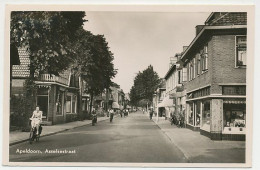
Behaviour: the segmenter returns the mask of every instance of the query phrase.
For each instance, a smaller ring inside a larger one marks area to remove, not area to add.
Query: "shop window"
[[[189,107],[188,120],[189,124],[193,125],[194,116],[193,103],[191,103],[190,102]]]
[[[247,55],[246,51],[247,49],[247,45],[246,40],[247,42],[246,36],[236,36],[236,67],[245,66],[246,66]]]
[[[195,121],[196,125],[196,126],[200,126],[201,115],[200,108],[200,102],[196,102],[196,123]]]
[[[57,113],[55,114],[59,115],[62,115],[63,113],[63,98],[62,100],[63,95],[62,91],[58,91],[57,94],[57,99],[56,103],[57,109]]]
[[[246,115],[245,104],[224,104],[224,122],[224,127],[245,127],[246,125]]]
[[[209,126],[210,126],[210,101],[204,101],[202,104],[202,126],[206,126],[204,125]]]

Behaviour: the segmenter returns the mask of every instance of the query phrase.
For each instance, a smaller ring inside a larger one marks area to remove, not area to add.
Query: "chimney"
[[[170,61],[169,68],[173,65],[176,64],[178,58],[176,57],[170,57]]]
[[[205,25],[197,25],[196,28],[196,37],[198,35]]]

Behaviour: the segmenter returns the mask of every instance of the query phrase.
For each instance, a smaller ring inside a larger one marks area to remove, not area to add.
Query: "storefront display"
[[[195,120],[196,126],[200,126],[201,116],[201,110],[200,106],[201,102],[196,102],[196,122]]]
[[[210,127],[210,101],[203,101],[202,104],[202,126],[204,129],[208,129],[209,131]]]
[[[189,103],[189,107],[188,118],[189,121],[187,122],[191,125],[193,125],[193,123],[194,117],[193,119],[194,116],[193,103]]]
[[[224,104],[224,114],[223,119],[224,127],[245,127],[246,125],[246,109],[245,104]]]

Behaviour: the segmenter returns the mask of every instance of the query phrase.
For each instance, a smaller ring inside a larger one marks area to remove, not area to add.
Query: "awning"
[[[223,103],[226,104],[246,104],[246,100],[234,100],[230,99],[232,100],[224,100]]]
[[[121,104],[119,107],[120,110],[123,110],[123,106]]]
[[[173,107],[174,106],[173,101],[173,99],[170,99],[168,95],[167,97],[164,98],[162,102],[158,104],[158,107]]]
[[[117,109],[121,108],[120,107],[118,103],[117,102],[113,102],[112,104],[112,108]]]
[[[128,109],[132,109],[131,108],[128,104],[126,108]]]

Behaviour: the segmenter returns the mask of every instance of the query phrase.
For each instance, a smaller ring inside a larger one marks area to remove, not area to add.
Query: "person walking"
[[[153,113],[153,108],[151,108],[149,114],[150,112],[150,120],[152,120],[152,118],[154,111]]]
[[[114,114],[114,110],[112,109],[111,108],[109,112],[110,116],[109,114],[110,118],[110,124],[112,122]]]

